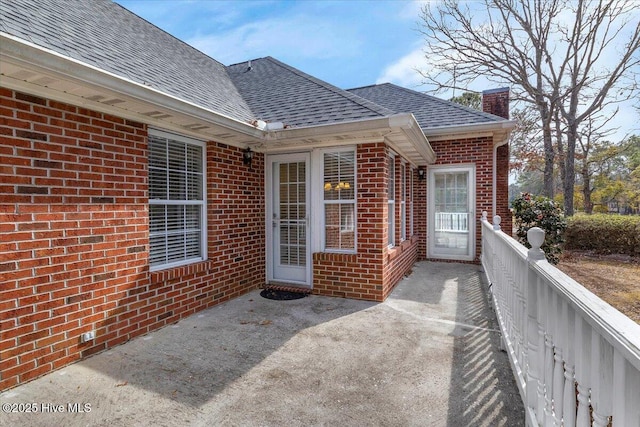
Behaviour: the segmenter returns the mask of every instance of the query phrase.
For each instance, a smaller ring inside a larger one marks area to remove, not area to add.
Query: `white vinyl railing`
[[[640,426],[640,326],[547,262],[540,247],[544,240],[544,231],[535,227],[528,231],[529,250],[500,230],[500,216],[495,216],[493,225],[488,222],[484,211],[481,221],[482,233],[482,264],[490,284],[491,297],[501,329],[504,346],[510,360],[526,410],[526,425],[581,427],[611,425],[615,427]]]
[[[435,231],[460,232],[465,232],[469,231],[469,213],[436,212],[435,215]]]

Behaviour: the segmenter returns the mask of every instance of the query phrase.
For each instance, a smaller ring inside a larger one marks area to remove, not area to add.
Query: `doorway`
[[[428,183],[428,257],[433,258],[464,260],[473,260],[475,256],[475,168],[472,164],[463,166],[433,166],[429,168]]]

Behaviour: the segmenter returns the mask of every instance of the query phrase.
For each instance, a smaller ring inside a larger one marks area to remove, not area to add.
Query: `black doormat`
[[[308,295],[307,293],[286,291],[282,290],[270,289],[265,289],[260,292],[260,294],[262,297],[273,300],[293,300],[303,298]]]

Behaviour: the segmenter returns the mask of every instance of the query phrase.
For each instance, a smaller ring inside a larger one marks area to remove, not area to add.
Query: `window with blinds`
[[[395,246],[395,191],[396,179],[395,156],[390,154],[389,159],[389,164],[388,191],[388,245],[391,247]]]
[[[204,158],[205,146],[202,142],[155,131],[148,136],[149,164],[149,207],[150,229],[150,266],[153,271],[199,261],[205,260],[205,237]]]
[[[355,232],[356,228],[355,213],[355,151],[340,151],[338,152],[325,152],[324,157],[324,180],[325,250],[350,251],[355,251]]]

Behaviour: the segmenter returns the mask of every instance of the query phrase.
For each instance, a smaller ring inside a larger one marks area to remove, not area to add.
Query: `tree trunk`
[[[561,186],[564,189],[566,178],[566,171],[565,156],[563,144],[563,140],[562,123],[560,118],[559,109],[555,107],[554,116],[555,134],[556,142],[557,158],[557,162],[559,170]]]
[[[586,214],[591,214],[593,210],[593,204],[591,201],[591,195],[593,191],[590,185],[590,177],[588,168],[588,164],[585,157],[585,164],[583,165],[581,173],[583,181],[583,208]]]
[[[554,185],[553,172],[555,161],[555,151],[553,145],[551,127],[551,115],[549,111],[549,108],[546,102],[538,102],[538,108],[541,116],[543,136],[544,154],[545,161],[544,166],[544,188],[545,196],[552,199],[554,196]]]

